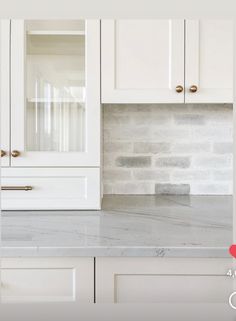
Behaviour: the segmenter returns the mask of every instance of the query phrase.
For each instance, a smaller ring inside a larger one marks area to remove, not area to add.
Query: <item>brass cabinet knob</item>
[[[198,88],[196,85],[194,85],[190,87],[190,92],[194,93],[197,92]]]
[[[183,92],[184,89],[183,86],[179,85],[177,86],[176,87],[176,92],[179,93]]]
[[[3,150],[1,150],[1,157],[2,157],[6,156],[6,152]]]
[[[20,154],[20,152],[16,150],[14,150],[11,152],[11,156],[14,157],[18,157]]]

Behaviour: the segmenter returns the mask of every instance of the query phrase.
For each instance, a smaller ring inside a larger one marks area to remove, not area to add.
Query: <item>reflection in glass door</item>
[[[85,82],[85,25],[84,21],[28,21],[26,25],[26,106],[25,114],[26,120],[26,151],[83,152],[85,149],[85,119],[86,115],[85,104],[86,97]]]

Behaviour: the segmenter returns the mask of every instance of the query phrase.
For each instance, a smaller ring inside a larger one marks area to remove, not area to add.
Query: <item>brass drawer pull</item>
[[[1,190],[6,191],[30,191],[34,188],[31,186],[1,186]]]

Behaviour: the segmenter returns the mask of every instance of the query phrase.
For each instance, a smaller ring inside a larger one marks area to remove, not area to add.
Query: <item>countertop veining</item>
[[[99,211],[26,211],[15,212],[11,211],[2,213],[2,256],[34,256],[145,256],[168,257],[228,257],[228,248],[232,241],[232,197],[228,196],[105,196],[103,202],[103,209]]]

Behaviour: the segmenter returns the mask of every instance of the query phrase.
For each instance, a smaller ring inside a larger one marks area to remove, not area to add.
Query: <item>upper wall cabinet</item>
[[[102,103],[109,103],[212,103],[233,102],[233,24],[229,21],[177,20],[103,20],[102,28]]]
[[[11,166],[100,166],[100,24],[98,20],[79,21],[35,21],[11,20],[11,27]]]
[[[102,32],[101,36],[102,42],[102,103],[152,103],[157,102],[168,103],[175,102],[184,103],[184,20],[102,20]]]
[[[233,102],[233,24],[231,21],[219,20],[186,20],[186,38],[185,42],[186,54],[186,68],[185,89],[186,87],[185,99],[186,103],[224,103]]]

